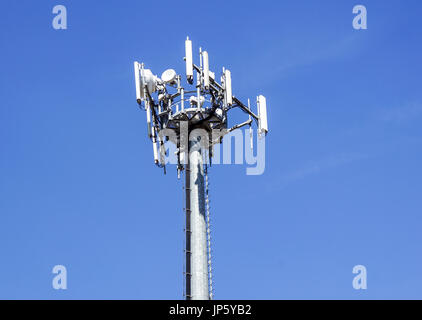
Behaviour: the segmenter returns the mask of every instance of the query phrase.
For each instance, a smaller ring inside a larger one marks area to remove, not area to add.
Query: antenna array
[[[186,236],[186,260],[185,269],[186,289],[185,293],[187,299],[212,299],[212,287],[211,256],[209,231],[209,204],[205,203],[209,193],[204,194],[204,185],[208,186],[207,168],[204,172],[203,154],[201,150],[205,149],[211,163],[214,145],[222,142],[223,136],[232,131],[245,126],[249,126],[251,145],[253,149],[252,128],[253,122],[257,124],[259,137],[264,137],[268,132],[266,98],[260,94],[256,99],[257,107],[257,115],[252,111],[249,98],[246,105],[233,95],[231,71],[223,67],[219,83],[215,74],[210,68],[209,52],[199,49],[199,65],[193,63],[192,42],[188,37],[185,42],[186,82],[182,84],[182,77],[173,69],[166,69],[160,77],[145,67],[144,63],[134,62],[136,100],[141,109],[146,110],[146,117],[148,136],[152,143],[154,162],[157,166],[166,170],[165,158],[166,154],[165,142],[170,141],[176,145],[177,165],[178,178],[185,169],[186,183],[186,224],[185,228]],[[247,115],[249,119],[228,128],[228,112],[236,107]],[[201,129],[206,132],[205,139],[198,144],[199,140],[192,140],[190,134],[196,129]],[[204,173],[206,178],[204,182]]]

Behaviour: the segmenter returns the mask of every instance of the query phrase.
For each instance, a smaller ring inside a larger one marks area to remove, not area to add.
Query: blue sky
[[[0,299],[181,299],[183,290],[183,190],[173,167],[165,177],[153,164],[151,147],[146,135],[145,114],[136,106],[133,78],[133,60],[143,61],[157,74],[171,67],[183,74],[184,39],[189,35],[195,47],[201,46],[209,51],[211,66],[218,72],[223,65],[231,70],[234,94],[243,99],[263,93],[267,98],[270,132],[267,138],[266,170],[263,176],[247,176],[245,165],[215,165],[210,171],[211,214],[213,222],[215,298],[220,299],[422,299],[421,214],[422,113],[421,66],[422,3],[418,1],[222,1],[204,2],[88,1],[19,1],[0,2],[0,99]],[[52,290],[52,268],[59,263],[68,267],[68,290]],[[52,7],[60,3],[68,7],[68,30],[52,29]],[[361,263],[368,270],[368,290],[354,291],[352,268]],[[368,8],[368,30],[354,30],[352,8],[359,3]]]

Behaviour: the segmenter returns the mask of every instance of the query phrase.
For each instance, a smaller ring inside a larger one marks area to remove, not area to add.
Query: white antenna
[[[259,119],[258,123],[259,129],[259,133],[262,135],[266,135],[268,132],[267,118],[266,99],[263,95],[259,95],[257,98],[258,110]]]
[[[199,50],[199,54],[200,64],[199,69],[197,69],[197,100],[195,101],[199,102],[197,104],[197,110],[200,111],[201,109],[200,103],[201,95],[202,76],[202,66],[203,68],[202,59],[202,49],[200,46]]]
[[[164,83],[168,84],[172,84],[175,83],[177,76],[176,71],[173,69],[166,69],[162,74],[161,79]]]
[[[135,81],[136,93],[136,99],[138,104],[141,104],[142,98],[141,93],[141,89],[140,72],[140,68],[139,63],[135,61],[134,64]]]
[[[191,39],[190,41],[188,36],[185,42],[185,50],[186,70],[186,74],[187,80],[191,85],[193,81],[193,61],[192,48],[192,44]]]
[[[224,74],[225,80],[226,98],[226,102],[228,106],[231,106],[233,104],[232,97],[232,89],[231,76],[231,72],[227,69],[225,69]]]
[[[203,51],[202,54],[203,59],[204,77],[204,85],[205,89],[209,89],[210,80],[209,65],[209,60],[208,53],[207,51]]]
[[[145,106],[146,110],[147,124],[148,135],[150,139],[152,137],[151,124],[151,112],[149,102],[150,101],[146,101]]]

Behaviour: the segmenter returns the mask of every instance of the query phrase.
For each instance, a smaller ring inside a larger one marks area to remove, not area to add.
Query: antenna
[[[249,98],[246,105],[239,99],[233,95],[231,74],[230,70],[223,68],[220,84],[209,67],[209,56],[207,51],[200,49],[199,66],[193,63],[192,52],[192,43],[188,36],[185,42],[186,84],[181,82],[182,76],[173,69],[164,70],[159,79],[150,69],[144,68],[144,63],[134,62],[136,101],[146,112],[148,135],[152,144],[154,161],[155,165],[166,170],[165,158],[166,153],[165,142],[170,142],[176,144],[177,168],[177,176],[181,177],[181,172],[185,171],[186,187],[186,206],[185,210],[186,218],[185,232],[186,236],[185,292],[187,300],[204,300],[212,298],[211,289],[211,268],[207,269],[211,262],[211,253],[206,247],[210,245],[207,241],[207,230],[204,189],[207,163],[204,167],[204,155],[208,154],[211,162],[213,148],[215,144],[221,143],[225,134],[248,125],[249,127],[251,149],[253,149],[253,140],[252,125],[256,123],[260,137],[264,136],[268,133],[266,99],[263,95],[257,97],[257,114],[252,112]],[[228,129],[228,121],[229,111],[236,108],[240,110],[247,116],[247,120],[234,125]],[[196,129],[200,129],[205,135],[198,137],[190,134]],[[172,130],[173,136],[168,136],[166,130]],[[214,130],[218,131],[217,139],[214,134]],[[194,71],[196,76],[194,80]]]
[[[168,69],[162,73],[161,79],[164,83],[169,84],[174,84],[176,80],[177,75],[175,70],[171,69]]]
[[[203,51],[202,53],[204,69],[204,86],[207,91],[209,88],[210,79],[209,66],[209,62],[208,53],[207,51]]]
[[[151,112],[149,102],[146,102],[145,106],[146,110],[147,123],[148,137],[151,138],[152,138],[151,121]]]
[[[231,106],[233,104],[232,97],[232,89],[231,76],[231,72],[227,69],[225,69],[224,74],[225,82],[225,86],[226,92],[225,90],[226,96],[226,102],[228,106]]]
[[[188,83],[191,84],[193,83],[193,61],[192,48],[192,44],[191,39],[190,41],[188,36],[185,42],[185,50],[186,70],[186,75]]]
[[[135,83],[136,93],[136,99],[138,104],[141,104],[142,99],[141,92],[140,72],[140,68],[139,63],[135,61],[134,64]]]
[[[268,133],[267,117],[266,100],[265,96],[259,95],[257,98],[258,109],[259,119],[258,123],[260,136],[265,135]]]

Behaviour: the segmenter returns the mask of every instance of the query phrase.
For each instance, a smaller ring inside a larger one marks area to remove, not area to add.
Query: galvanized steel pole
[[[186,218],[186,298],[189,300],[209,300],[208,277],[207,234],[206,228],[205,205],[204,182],[204,171],[200,137],[196,137],[189,141],[189,162],[187,166],[190,169],[186,171],[186,195],[187,199]]]

